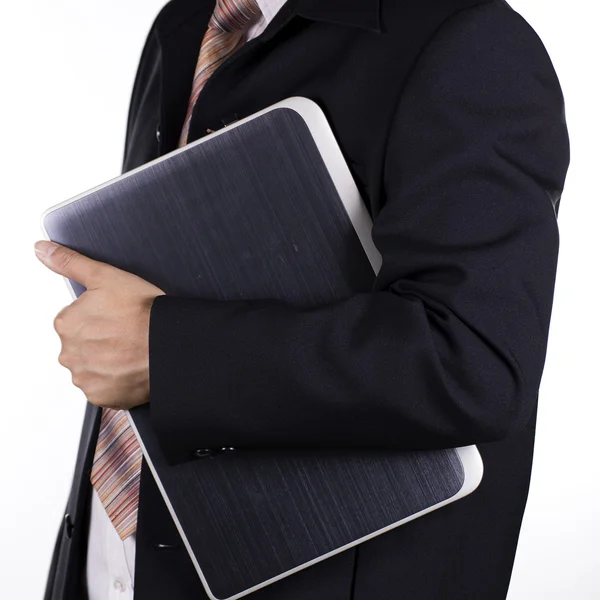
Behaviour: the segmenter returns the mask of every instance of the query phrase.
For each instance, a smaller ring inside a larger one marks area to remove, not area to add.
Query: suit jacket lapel
[[[161,154],[174,150],[177,146],[181,128],[185,118],[195,69],[202,40],[215,4],[215,0],[178,0],[168,5],[157,23],[157,32],[161,53],[161,91],[160,110],[162,143]],[[289,0],[269,23],[267,27],[258,38],[264,42],[271,38],[286,25],[295,13],[298,0]]]
[[[183,0],[169,4],[170,11],[162,15],[157,25],[157,33],[161,50],[161,91],[160,95],[161,155],[176,148],[187,109],[188,100],[191,92],[193,78],[201,43],[214,7],[214,0],[197,0],[193,2]]]

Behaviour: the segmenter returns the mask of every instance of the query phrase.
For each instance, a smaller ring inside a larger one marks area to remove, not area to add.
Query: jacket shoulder
[[[557,83],[557,78],[548,52],[540,37],[527,20],[504,0],[408,0],[401,2],[394,0],[382,0],[382,20],[387,33],[391,39],[398,38],[405,32],[407,20],[417,23],[424,22],[420,43],[421,52],[438,49],[437,57],[442,60],[444,56],[448,59],[474,54],[501,55],[519,57],[530,66],[550,73]]]
[[[404,0],[400,2],[396,0],[381,0],[380,10],[382,23],[386,33],[399,32],[406,28],[407,23],[417,27],[425,23],[440,24],[455,14],[465,10],[500,1],[501,0]]]

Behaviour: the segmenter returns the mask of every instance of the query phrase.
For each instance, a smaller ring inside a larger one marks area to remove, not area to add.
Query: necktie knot
[[[246,27],[255,19],[259,16],[261,12],[256,0],[217,0],[216,5],[210,20],[210,26],[220,31],[230,33],[243,30]]]

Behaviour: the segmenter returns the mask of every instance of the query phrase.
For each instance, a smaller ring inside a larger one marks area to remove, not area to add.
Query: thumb
[[[34,246],[37,258],[42,262],[50,269],[55,272],[77,282],[85,287],[89,289],[98,278],[101,273],[108,265],[99,261],[94,260],[83,255],[72,249],[54,242],[43,240],[39,240]]]

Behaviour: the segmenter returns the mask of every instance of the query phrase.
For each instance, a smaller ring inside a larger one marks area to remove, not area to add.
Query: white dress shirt
[[[124,542],[120,539],[105,510],[95,489],[93,489],[86,570],[87,588],[89,600],[133,600],[135,553],[135,535],[131,535]],[[285,4],[286,0],[256,0],[261,10],[261,16],[248,30],[247,41],[259,35],[267,26],[281,7]]]

